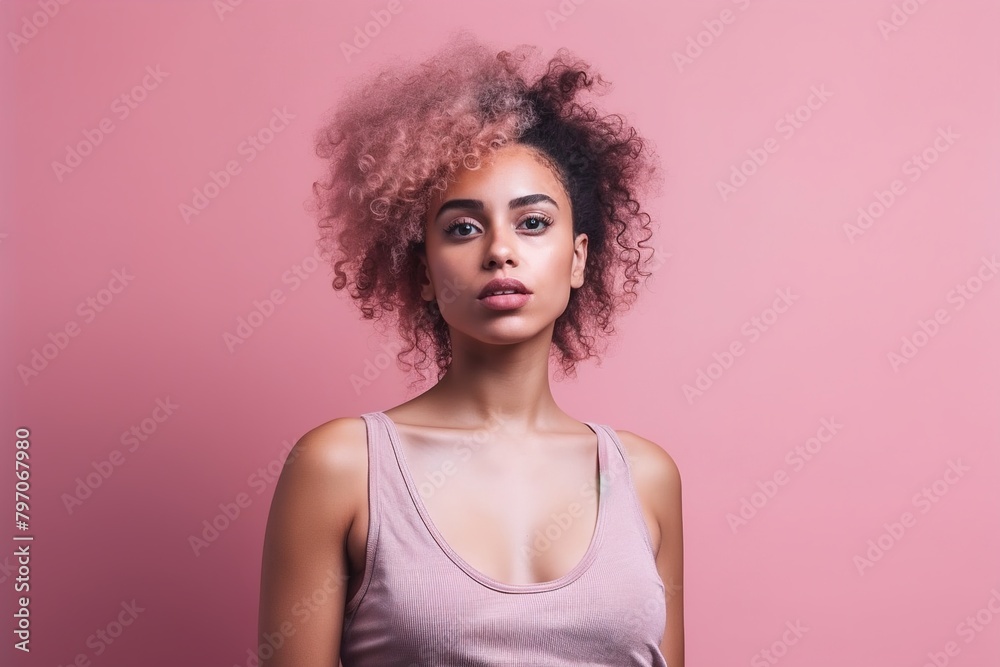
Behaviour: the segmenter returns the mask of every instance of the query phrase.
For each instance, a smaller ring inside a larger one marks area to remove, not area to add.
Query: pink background
[[[220,15],[211,2],[69,2],[48,18],[38,2],[8,0],[0,5],[3,22],[3,221],[0,228],[4,368],[3,451],[12,470],[16,426],[31,428],[31,657],[12,650],[14,542],[0,552],[5,665],[64,665],[83,653],[96,665],[247,665],[255,640],[261,545],[273,485],[257,469],[275,468],[303,432],[334,417],[388,408],[408,398],[405,378],[392,364],[357,392],[350,379],[383,362],[383,340],[329,284],[328,270],[310,263],[317,231],[303,205],[322,167],[310,144],[322,113],[337,100],[341,84],[396,54],[425,54],[464,25],[500,47],[533,42],[548,55],[565,45],[591,61],[616,87],[601,103],[625,114],[656,144],[669,176],[662,197],[650,202],[663,262],[600,366],[583,364],[577,380],[553,386],[563,407],[577,417],[640,433],[670,451],[683,473],[685,502],[687,664],[769,664],[762,655],[796,622],[809,629],[778,661],[782,665],[925,665],[983,666],[1000,664],[1000,606],[1000,281],[988,262],[1000,253],[997,2],[865,1],[571,2],[543,1],[401,3],[402,10],[350,61],[340,50],[388,2],[245,2]],[[240,170],[188,224],[178,209],[231,160]],[[283,302],[232,352],[223,337],[276,289]],[[251,502],[196,556],[188,541],[242,492]],[[117,449],[121,465],[70,513],[63,499]],[[142,611],[110,646],[87,641],[133,599]],[[269,124],[275,107],[293,116],[251,162],[240,143]],[[19,371],[70,322],[79,327],[38,374],[23,380]],[[67,174],[52,167],[89,133],[102,141]],[[878,193],[890,206],[860,233],[847,233],[862,206],[878,212]],[[718,185],[755,154],[743,184],[723,198]],[[829,441],[807,461],[788,455],[818,433]],[[132,449],[120,437],[145,419],[149,434]],[[113,102],[147,79],[134,110]],[[701,371],[715,376],[700,395],[684,395]],[[783,313],[767,312],[781,289],[795,296]],[[13,475],[6,473],[0,494],[11,519]],[[879,542],[888,549],[876,562],[858,565]],[[823,418],[841,424],[833,438],[820,429]],[[157,400],[178,406],[160,423]],[[100,313],[79,305],[109,295]],[[904,337],[919,346],[903,364]],[[799,112],[798,128],[780,119]],[[744,353],[725,358],[735,340]],[[911,161],[926,151],[925,171]]]

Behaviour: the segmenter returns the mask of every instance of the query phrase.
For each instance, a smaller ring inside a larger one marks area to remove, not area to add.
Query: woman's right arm
[[[261,574],[257,642],[261,665],[267,667],[330,667],[338,664],[349,567],[347,556],[347,538],[352,523],[367,492],[367,442],[364,422],[359,418],[340,418],[321,425],[301,436],[289,453],[275,488],[266,525]]]

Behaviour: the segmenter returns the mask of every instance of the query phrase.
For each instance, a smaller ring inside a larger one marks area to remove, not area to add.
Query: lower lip
[[[500,311],[510,310],[522,307],[530,298],[529,294],[516,293],[512,294],[492,295],[478,299],[487,308]]]

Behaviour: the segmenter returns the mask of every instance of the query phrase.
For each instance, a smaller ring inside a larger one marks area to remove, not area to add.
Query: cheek
[[[535,275],[535,279],[541,287],[542,300],[539,305],[543,304],[546,311],[550,310],[561,313],[568,304],[572,289],[572,253],[562,249],[555,249],[539,259],[544,268]]]
[[[546,276],[550,279],[559,283],[566,283],[570,280],[573,267],[573,256],[572,252],[562,248],[550,250],[542,260],[544,263]]]
[[[454,303],[460,297],[467,297],[472,287],[471,277],[475,275],[476,267],[470,263],[468,257],[456,255],[450,256],[445,252],[431,259],[430,272],[435,288],[438,304],[443,314],[447,313],[450,305]]]

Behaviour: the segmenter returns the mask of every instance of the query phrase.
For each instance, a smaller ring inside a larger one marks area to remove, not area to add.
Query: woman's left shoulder
[[[680,486],[680,474],[679,469],[673,457],[660,444],[629,431],[616,429],[615,432],[626,453],[633,476],[637,484],[643,486],[648,485],[662,490],[665,486]]]

